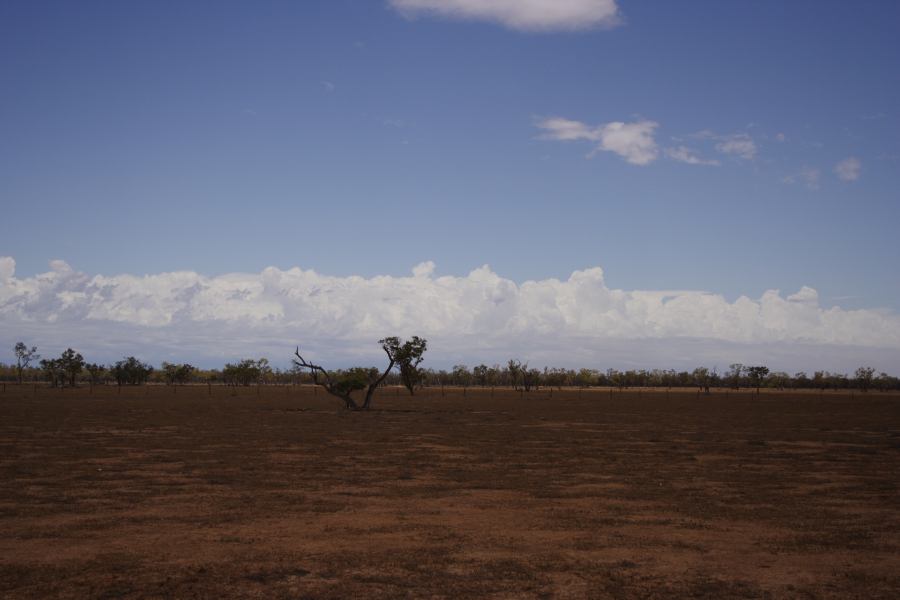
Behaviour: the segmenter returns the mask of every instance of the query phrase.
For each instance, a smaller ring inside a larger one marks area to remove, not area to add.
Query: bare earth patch
[[[202,387],[77,390],[51,391],[9,386],[0,401],[0,594],[5,598],[212,598],[481,597],[504,598],[900,598],[900,397],[884,395],[724,394],[553,391],[522,395],[507,391],[423,392],[412,399],[391,391],[376,396],[376,410],[354,414],[307,388],[213,389]]]

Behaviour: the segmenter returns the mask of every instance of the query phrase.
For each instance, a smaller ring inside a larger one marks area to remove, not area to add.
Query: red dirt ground
[[[881,394],[754,394],[578,391],[534,392],[524,396],[509,391],[423,392],[412,399],[391,389],[378,392],[375,410],[365,413],[344,412],[337,401],[309,388],[204,388],[101,388],[57,391],[9,386],[0,399],[0,596],[7,598],[393,598],[397,597],[590,598],[900,598],[900,397]]]

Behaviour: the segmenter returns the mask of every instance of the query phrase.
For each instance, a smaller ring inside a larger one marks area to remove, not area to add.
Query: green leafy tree
[[[154,369],[148,364],[142,362],[133,356],[131,356],[117,362],[113,365],[109,369],[118,385],[141,385],[147,382]]]
[[[776,371],[769,374],[766,380],[769,387],[773,387],[779,390],[784,390],[791,382],[791,378],[788,373],[781,371]]]
[[[540,387],[542,377],[542,373],[539,369],[533,368],[529,369],[527,364],[524,364],[522,371],[522,379],[524,390],[529,393],[532,389],[536,389]]]
[[[476,383],[482,387],[486,387],[488,385],[490,373],[490,369],[486,364],[481,364],[473,368],[473,376]]]
[[[40,365],[52,387],[63,386],[66,379],[66,373],[59,359],[41,359]]]
[[[230,385],[236,386],[240,385],[247,386],[260,381],[262,371],[260,367],[260,362],[253,359],[244,359],[239,362],[234,364],[228,363],[223,370],[223,377],[226,383]]]
[[[186,363],[182,364],[175,364],[166,362],[162,362],[161,369],[168,385],[182,384],[187,383],[195,369],[192,365]]]
[[[472,379],[472,375],[467,366],[463,364],[454,365],[451,376],[453,384],[465,387],[468,387]]]
[[[556,387],[560,390],[566,382],[569,375],[565,369],[557,368],[545,368],[543,378],[545,384],[550,387]]]
[[[510,385],[512,385],[517,392],[520,379],[523,369],[523,364],[519,361],[511,358],[508,362],[506,370]],[[527,368],[527,363],[524,367]]]
[[[274,372],[267,358],[264,357],[257,360],[256,365],[259,371],[258,382],[262,384],[270,383],[274,376]]]
[[[378,341],[382,346],[395,366],[399,370],[401,381],[408,390],[410,395],[414,395],[415,390],[422,380],[422,373],[418,366],[424,361],[423,356],[427,349],[427,340],[414,336],[403,343],[398,337],[388,337]]]
[[[597,372],[591,369],[581,368],[575,375],[573,382],[579,387],[590,387],[596,384],[597,378]]]
[[[710,393],[710,372],[708,368],[704,367],[698,367],[692,372],[691,377],[694,384],[704,391],[705,395]]]
[[[764,366],[750,366],[745,368],[746,374],[752,386],[756,388],[757,392],[759,392],[762,381],[769,372],[769,368]]]
[[[60,366],[65,373],[71,387],[75,387],[77,376],[84,370],[85,362],[83,356],[79,353],[69,348],[63,352],[59,360]]]
[[[85,366],[85,370],[87,370],[90,376],[90,380],[92,384],[97,384],[101,383],[106,372],[106,368],[102,365],[94,363],[87,363]]]
[[[871,367],[859,367],[855,373],[855,380],[861,391],[866,392],[871,388],[874,376],[875,369]]]
[[[31,362],[39,360],[40,356],[37,352],[37,347],[33,345],[30,349],[22,342],[17,342],[14,348],[17,364],[16,364],[18,383],[23,383],[23,373],[26,368],[28,368]]]
[[[734,363],[730,365],[730,371],[726,375],[731,384],[734,389],[740,389],[742,376],[745,371],[744,365],[740,363]]]

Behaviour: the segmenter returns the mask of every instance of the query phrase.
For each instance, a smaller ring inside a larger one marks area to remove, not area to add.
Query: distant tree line
[[[293,365],[287,369],[273,368],[266,358],[249,358],[226,364],[220,369],[200,369],[189,364],[164,362],[157,368],[131,355],[109,365],[87,362],[81,353],[69,348],[55,358],[42,358],[36,347],[20,342],[14,346],[16,362],[11,364],[0,363],[0,381],[45,382],[53,386],[74,386],[80,384],[134,386],[146,384],[177,385],[214,383],[235,386],[316,384],[343,400],[359,391],[367,392],[371,385],[403,385],[411,394],[421,387],[449,386],[466,387],[507,387],[528,392],[537,389],[572,387],[657,388],[694,388],[707,392],[712,388],[797,389],[880,391],[900,390],[900,378],[864,366],[849,374],[824,371],[787,373],[759,365],[732,364],[723,373],[702,366],[689,371],[663,370],[571,369],[548,367],[538,369],[513,358],[502,364],[455,365],[450,369],[421,368],[427,346],[425,339],[415,336],[406,342],[392,336],[379,341],[390,363],[385,370],[372,367],[330,370],[304,359],[297,350]]]

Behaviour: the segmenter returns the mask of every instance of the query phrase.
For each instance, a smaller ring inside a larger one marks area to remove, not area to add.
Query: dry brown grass
[[[768,598],[900,598],[900,397],[884,395],[736,394],[697,397],[694,392],[565,392],[520,394],[469,390],[413,398],[382,391],[371,413],[346,413],[335,400],[302,388],[227,389],[169,388],[46,390],[9,386],[0,399],[0,596],[11,598],[257,597],[262,598],[430,597],[565,598]]]

